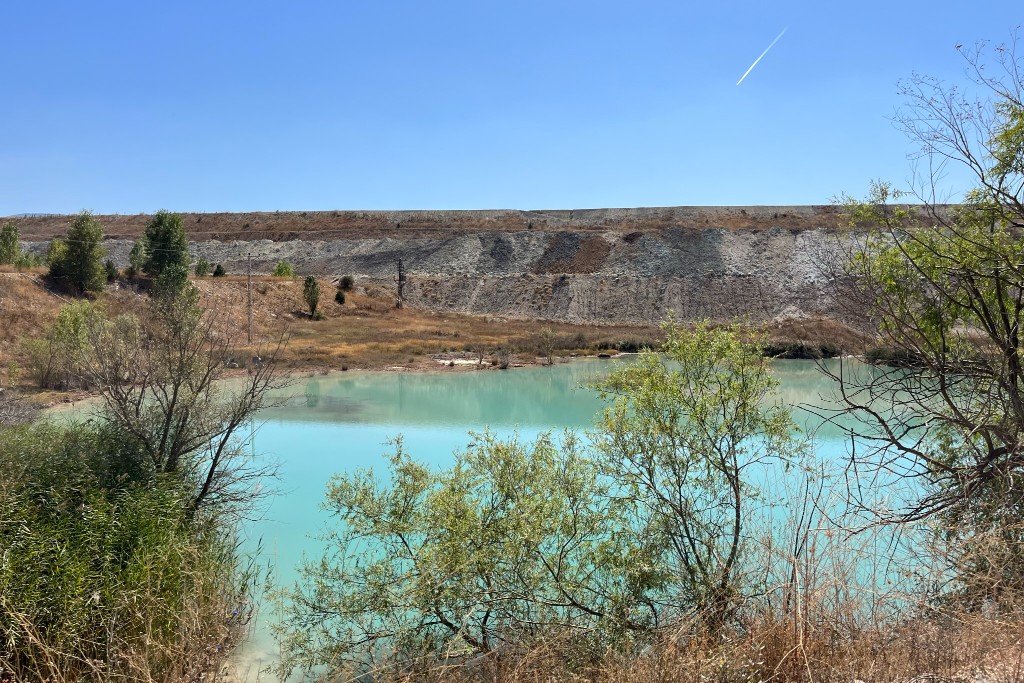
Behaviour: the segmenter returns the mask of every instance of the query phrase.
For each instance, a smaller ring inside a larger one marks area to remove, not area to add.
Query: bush
[[[308,275],[304,280],[303,297],[310,311],[310,315],[315,317],[317,312],[317,308],[321,293],[320,287],[316,277],[312,275]]]
[[[338,285],[339,289],[345,291],[349,291],[353,288],[354,284],[354,279],[352,275],[346,275],[341,277]]]
[[[136,241],[133,246],[129,254],[129,265],[125,272],[128,278],[133,279],[137,277],[142,271],[145,260],[144,244],[140,241]]]
[[[34,268],[42,264],[42,260],[36,255],[30,252],[20,252],[13,262],[13,265],[20,271]]]
[[[104,264],[104,269],[107,282],[111,283],[117,280],[119,273],[115,263],[112,259],[107,259]]]
[[[346,301],[346,297],[345,292],[340,289],[338,289],[335,294],[335,301],[340,305],[344,305]]]
[[[185,266],[179,263],[167,265],[160,274],[154,281],[151,293],[154,297],[168,299],[176,298],[189,287],[188,272]]]
[[[194,270],[195,275],[201,277],[210,276],[211,268],[209,261],[204,258],[200,258],[195,265]]]
[[[213,271],[213,277],[222,277],[226,275],[226,272],[223,266],[219,262],[215,267]]]
[[[4,224],[0,231],[0,265],[5,264],[15,264],[20,254],[19,233],[18,229],[14,223],[9,222]]]
[[[181,504],[183,480],[150,477],[135,465],[146,460],[126,439],[102,428],[81,424],[64,428],[52,425],[2,428],[0,446],[0,543],[4,559],[0,564],[0,667],[13,680],[91,681],[112,680],[199,680],[203,672],[221,666],[250,613],[247,592],[250,577],[241,572],[227,520],[215,517],[191,517]]]
[[[769,357],[783,359],[806,359],[815,360],[825,358],[834,358],[841,355],[841,350],[835,345],[828,342],[814,343],[798,341],[791,342],[766,342],[763,347],[763,353]]]
[[[97,314],[93,305],[88,301],[69,304],[62,307],[54,323],[42,338],[22,340],[21,345],[22,352],[27,358],[29,371],[40,388],[67,388],[80,381],[81,368],[87,345],[86,328],[90,317]]]
[[[293,265],[286,260],[280,260],[275,266],[272,272],[273,277],[295,277],[295,271]]]

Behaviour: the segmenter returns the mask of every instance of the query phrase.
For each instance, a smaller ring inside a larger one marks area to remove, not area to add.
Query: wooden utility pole
[[[251,254],[250,252],[247,256],[247,285],[248,307],[248,342],[251,346],[253,342],[253,311],[252,288],[252,277]]]
[[[397,264],[398,272],[398,277],[397,281],[398,289],[398,296],[396,304],[397,308],[401,309],[403,305],[404,295],[404,290],[406,282],[406,277],[403,265],[402,259],[399,259]]]

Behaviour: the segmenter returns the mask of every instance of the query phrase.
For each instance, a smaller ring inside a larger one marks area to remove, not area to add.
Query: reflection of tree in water
[[[307,387],[302,394],[291,396],[282,405],[264,413],[263,417],[271,419],[327,421],[325,422],[343,421],[363,411],[364,407],[360,401],[338,396],[324,395],[321,387],[317,384],[314,388]]]
[[[321,398],[321,391],[320,382],[316,379],[311,379],[305,386],[306,407],[311,408],[315,408],[319,405]]]

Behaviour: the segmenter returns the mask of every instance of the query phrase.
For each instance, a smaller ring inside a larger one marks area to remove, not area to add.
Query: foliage
[[[304,281],[303,292],[303,298],[310,310],[310,315],[315,316],[321,293],[320,287],[316,277],[312,275],[307,275]]]
[[[136,278],[142,271],[145,261],[145,248],[142,241],[137,240],[130,251],[129,256],[129,265],[126,271],[126,275],[130,278]]]
[[[41,258],[36,254],[26,251],[21,251],[13,261],[13,265],[20,271],[37,267],[43,263]]]
[[[985,64],[985,45],[964,53],[981,95],[974,97],[934,79],[917,76],[902,88],[909,101],[897,120],[919,145],[932,175],[917,178],[912,193],[922,205],[914,207],[898,205],[908,194],[876,181],[865,201],[844,198],[853,225],[870,228],[842,264],[840,300],[861,310],[860,320],[900,366],[864,373],[836,373],[845,409],[869,425],[855,432],[861,443],[875,446],[857,451],[858,467],[872,468],[900,494],[895,505],[880,508],[870,499],[857,501],[887,522],[930,522],[946,541],[958,574],[978,591],[976,576],[991,576],[990,590],[1024,579],[1024,544],[1021,540],[1024,459],[1024,367],[1020,331],[1024,322],[1024,234],[1024,108],[1022,102],[1024,63],[1010,47],[995,48],[995,64]],[[934,192],[942,167],[948,163],[961,165],[973,174],[975,184],[958,207],[936,204]],[[999,552],[991,552],[996,539],[1003,544]],[[991,566],[993,557],[1000,557],[998,568]]]
[[[553,355],[556,343],[556,337],[554,331],[549,327],[543,327],[540,331],[538,336],[539,342],[539,350],[542,355],[549,366],[553,364]]]
[[[352,275],[346,275],[341,277],[339,281],[338,288],[343,291],[349,291],[353,288],[354,284],[354,279]]]
[[[94,305],[89,302],[76,302],[62,306],[55,321],[43,337],[36,339],[28,339],[21,342],[22,349],[28,360],[28,368],[40,388],[69,388],[80,382],[82,364],[87,348],[86,330],[90,319],[99,314]]]
[[[190,259],[188,251],[188,244],[181,215],[163,210],[159,210],[145,228],[143,242],[144,260],[142,266],[143,272],[152,277],[157,278],[168,268],[173,266],[188,272]]]
[[[554,634],[570,634],[585,657],[641,649],[657,631],[678,627],[687,616],[719,628],[754,580],[741,574],[744,535],[759,494],[750,481],[756,467],[794,458],[798,450],[787,411],[770,402],[775,383],[756,345],[741,341],[734,329],[700,326],[691,332],[668,324],[664,358],[648,351],[636,365],[617,370],[600,388],[613,399],[590,446],[568,432],[559,444],[546,434],[531,444],[477,434],[452,468],[437,473],[407,457],[399,440],[385,477],[368,471],[336,476],[328,487],[326,508],[339,522],[328,534],[328,554],[304,567],[300,583],[285,596],[286,618],[278,629],[284,652],[281,674],[325,666],[333,676],[350,667],[402,665],[420,657],[447,659],[526,648]]]
[[[203,277],[209,276],[211,271],[211,266],[208,260],[204,258],[200,258],[195,265],[194,272],[196,276]]]
[[[272,276],[277,277],[295,277],[295,271],[293,265],[286,260],[280,260],[275,266],[272,272]]]
[[[644,574],[646,563],[637,550],[623,546],[615,530],[617,509],[606,505],[607,488],[576,438],[567,434],[560,447],[547,435],[528,445],[515,438],[505,442],[485,433],[476,436],[451,469],[437,474],[407,457],[399,440],[383,481],[368,470],[332,479],[325,506],[341,523],[327,538],[334,551],[322,561],[305,565],[303,584],[292,593],[287,617],[278,630],[284,637],[283,674],[297,668],[309,671],[328,662],[335,674],[350,666],[369,663],[370,656],[395,648],[403,658],[447,651],[449,655],[492,652],[504,645],[527,642],[557,627],[605,628],[609,645],[624,646],[623,632],[648,626],[652,617],[635,599],[650,581]]]
[[[268,404],[267,393],[282,384],[274,358],[284,341],[283,337],[274,349],[257,353],[265,360],[251,369],[244,381],[231,389],[220,386],[232,341],[230,334],[218,327],[222,321],[215,311],[202,311],[195,286],[187,285],[174,297],[169,289],[151,298],[145,318],[88,316],[85,330],[86,348],[79,374],[85,384],[97,388],[105,404],[105,420],[130,437],[155,472],[185,478],[192,486],[187,504],[195,510],[212,505],[232,507],[250,502],[246,486],[267,471],[252,467],[244,447],[254,415]],[[166,269],[158,284],[171,273],[181,270],[179,266]]]
[[[6,222],[0,229],[0,265],[7,264],[14,264],[20,255],[19,232],[17,226],[11,222]]]
[[[0,672],[13,680],[196,680],[203,671],[219,667],[251,612],[248,603],[249,576],[241,570],[228,525],[213,517],[191,518],[182,504],[182,482],[170,478],[139,479],[126,464],[125,445],[110,431],[85,423],[63,427],[45,423],[32,427],[0,427],[0,530]]]
[[[777,384],[759,344],[742,340],[737,328],[717,328],[700,323],[690,332],[666,322],[662,354],[644,353],[636,363],[619,368],[597,386],[604,397],[615,399],[600,421],[596,444],[603,457],[603,467],[620,488],[638,521],[636,544],[653,542],[663,549],[658,564],[674,577],[673,592],[664,598],[667,611],[693,611],[713,624],[722,622],[736,606],[743,584],[739,574],[745,529],[759,496],[750,473],[766,466],[787,465],[800,454],[788,408],[771,401]]]
[[[340,305],[344,305],[346,301],[346,295],[344,291],[340,289],[335,291],[335,301]]]
[[[218,263],[215,267],[213,271],[213,277],[221,277],[226,275],[226,272],[222,264]]]
[[[74,219],[64,241],[53,240],[48,250],[47,258],[50,268],[49,274],[53,278],[64,282],[77,292],[84,294],[98,292],[102,290],[106,280],[106,274],[103,264],[104,251],[100,244],[103,238],[102,226],[89,212],[83,211]]]
[[[154,280],[151,292],[155,298],[172,299],[180,297],[191,286],[188,279],[188,270],[183,264],[169,264],[163,270],[158,277]]]
[[[107,259],[104,263],[104,271],[107,283],[111,283],[117,280],[119,273],[115,263],[112,259]]]
[[[51,277],[61,277],[60,270],[63,266],[64,260],[67,254],[67,244],[63,239],[55,238],[48,244],[45,260],[50,270]]]

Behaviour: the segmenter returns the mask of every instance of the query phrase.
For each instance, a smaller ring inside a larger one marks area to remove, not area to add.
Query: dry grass
[[[848,220],[835,205],[795,207],[670,207],[629,210],[537,211],[500,210],[496,211],[305,211],[230,213],[181,213],[186,232],[191,240],[275,240],[428,236],[447,238],[457,234],[530,230],[613,231],[627,234],[675,229],[701,230],[711,228],[734,230],[757,230],[782,229],[796,231],[815,229],[844,230],[848,228]],[[9,218],[18,226],[23,240],[40,240],[63,236],[74,217],[68,214]],[[138,239],[152,214],[115,215],[96,215],[108,238]]]
[[[301,278],[254,277],[253,312],[254,345],[248,345],[248,304],[245,277],[195,278],[204,306],[215,310],[236,342],[240,360],[251,356],[258,343],[277,338],[286,331],[291,340],[280,359],[289,370],[318,372],[342,369],[384,369],[393,367],[453,371],[475,366],[438,362],[459,358],[480,360],[478,367],[491,367],[491,361],[507,352],[513,365],[542,363],[541,329],[549,328],[553,333],[555,355],[564,357],[637,350],[658,345],[662,334],[657,326],[593,326],[501,318],[394,307],[393,293],[374,284],[348,292],[344,306],[333,301],[334,284],[324,277],[320,282],[323,293],[319,308],[325,319],[317,321],[310,319],[302,296]],[[25,274],[0,273],[0,384],[30,384],[25,357],[17,343],[22,339],[42,336],[65,301],[57,291],[49,291],[41,273]],[[842,344],[847,351],[858,350],[864,344],[835,322],[818,320],[793,320],[768,326],[768,339],[786,345],[813,344],[826,341]],[[144,285],[124,281],[104,291],[96,300],[113,313],[140,311],[145,301]],[[43,399],[51,403],[56,397],[47,395]]]

